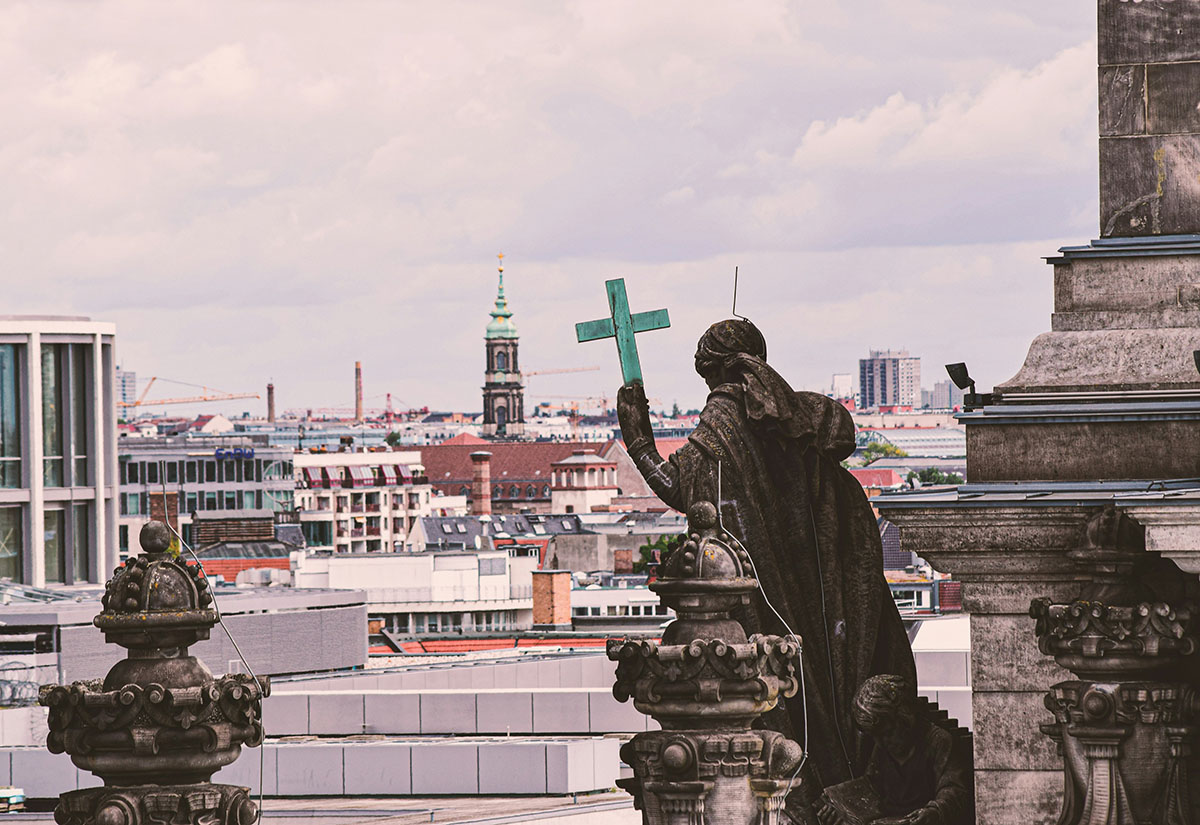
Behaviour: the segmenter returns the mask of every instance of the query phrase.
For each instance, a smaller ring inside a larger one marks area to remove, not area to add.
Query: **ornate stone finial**
[[[633,698],[636,709],[657,719],[663,730],[637,735],[622,748],[622,757],[634,770],[634,778],[618,782],[633,794],[649,825],[678,822],[756,822],[762,825],[776,824],[804,754],[799,745],[775,731],[751,730],[752,721],[798,690],[799,649],[794,639],[757,635],[748,638],[743,627],[729,615],[732,609],[747,604],[758,583],[747,574],[749,559],[744,549],[733,550],[731,537],[719,529],[716,508],[711,502],[696,502],[688,510],[689,533],[679,538],[660,567],[665,577],[649,585],[678,615],[664,632],[662,643],[625,639],[608,641],[607,655],[618,662],[614,694],[620,702]]]
[[[54,816],[60,825],[132,825],[184,822],[212,825],[250,825],[259,815],[245,787],[211,784],[212,773],[236,760],[243,745],[255,747],[262,743],[261,699],[269,693],[269,680],[244,674],[215,677],[201,661],[188,654],[188,646],[207,637],[217,618],[207,580],[200,569],[168,554],[172,535],[165,524],[150,521],[140,532],[143,554],[122,564],[107,583],[102,612],[93,620],[109,642],[128,648],[127,658],[117,663],[103,680],[43,686],[39,702],[50,708],[47,746],[53,753],[69,753],[74,764],[103,778],[106,786],[64,793]]]

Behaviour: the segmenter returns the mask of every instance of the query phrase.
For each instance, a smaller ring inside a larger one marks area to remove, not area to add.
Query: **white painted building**
[[[296,452],[294,459],[296,486],[295,500],[300,511],[300,521],[309,547],[344,553],[390,552],[402,549],[419,516],[429,515],[433,506],[432,493],[417,451],[372,450],[352,452]]]
[[[550,510],[554,513],[588,513],[594,510],[607,508],[619,491],[617,484],[617,461],[600,457],[595,450],[578,449],[570,456],[551,464],[551,499]]]
[[[615,586],[604,586],[597,584],[571,588],[571,613],[576,629],[584,629],[591,625],[604,624],[620,624],[624,625],[645,623],[656,625],[673,618],[675,612],[660,602],[659,596],[643,584],[630,586],[618,579]]]
[[[532,572],[537,566],[537,556],[521,555],[507,549],[472,552],[373,553],[296,553],[291,557],[294,586],[366,590],[369,620],[373,631],[382,629],[401,635],[441,634],[531,629],[532,625]]]

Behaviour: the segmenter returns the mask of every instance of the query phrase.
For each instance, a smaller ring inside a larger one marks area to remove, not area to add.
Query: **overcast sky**
[[[258,391],[273,378],[281,409],[352,405],[353,361],[363,361],[368,407],[391,391],[397,405],[479,410],[484,328],[495,292],[495,254],[506,253],[506,281],[525,370],[599,365],[600,372],[530,378],[526,396],[613,394],[621,379],[612,342],[576,345],[572,323],[605,315],[604,279],[624,276],[633,310],[669,308],[673,328],[639,336],[648,394],[685,407],[701,405],[705,388],[690,366],[696,339],[708,324],[729,314],[733,267],[741,266],[739,309],[763,327],[773,363],[799,388],[821,389],[874,348],[906,348],[923,359],[923,384],[943,379],[945,362],[966,359],[982,390],[1015,374],[1034,335],[1049,328],[1052,271],[1039,258],[1096,236],[1095,0],[798,0],[794,2],[336,2],[58,3],[0,4],[0,212],[3,312],[81,314],[117,323],[120,362],[135,371],[236,391]],[[264,401],[228,406],[262,412]]]

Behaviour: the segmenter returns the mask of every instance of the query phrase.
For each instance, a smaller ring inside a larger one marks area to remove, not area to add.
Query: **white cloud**
[[[512,301],[531,365],[611,364],[611,351],[572,344],[571,323],[602,311],[601,281],[625,274],[650,303],[670,306],[678,327],[647,342],[646,362],[666,392],[695,405],[702,390],[688,368],[696,330],[725,311],[731,267],[743,264],[747,307],[756,304],[774,336],[795,336],[778,350],[798,384],[852,368],[858,352],[891,341],[934,356],[948,335],[976,334],[960,317],[1011,311],[993,338],[996,364],[1014,362],[1049,313],[1048,275],[1035,260],[1055,245],[1029,238],[1084,239],[1095,231],[1093,4],[1085,0],[1007,0],[1003,10],[947,0],[707,3],[580,0],[569,4],[208,2],[167,6],[148,0],[83,4],[47,2],[0,7],[0,177],[7,186],[0,221],[7,312],[78,312],[119,321],[123,361],[136,369],[238,389],[277,379],[283,406],[320,405],[346,388],[346,364],[361,357],[370,376],[411,404],[477,406],[480,338],[494,287],[493,254],[509,252]],[[613,371],[542,379],[591,394]]]

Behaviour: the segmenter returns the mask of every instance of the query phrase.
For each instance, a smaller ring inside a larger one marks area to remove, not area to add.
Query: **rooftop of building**
[[[493,442],[456,438],[441,444],[420,447],[421,456],[431,484],[469,483],[473,476],[473,468],[470,454],[486,444],[486,451],[491,452],[490,475],[492,483],[515,481],[549,481],[550,466],[570,456],[577,450],[593,450],[599,457],[608,456],[615,442]]]
[[[43,321],[88,322],[92,320],[89,316],[81,316],[41,314],[5,314],[0,316],[0,321],[37,322]]]
[[[899,487],[904,484],[904,479],[895,469],[889,468],[852,468],[848,471],[863,487],[882,488],[886,489]]]
[[[545,515],[533,514],[505,515],[487,515],[445,516],[423,516],[418,519],[424,529],[428,550],[438,550],[439,541],[450,550],[464,545],[468,548],[476,547],[476,538],[482,546],[484,537],[491,540],[499,539],[536,538],[554,535],[574,535],[589,532],[578,514]]]
[[[222,541],[200,548],[196,552],[202,561],[210,559],[272,559],[289,558],[290,553],[301,548],[293,543],[276,540],[267,541]]]
[[[137,436],[124,436],[117,441],[119,453],[165,450],[212,448],[252,447],[257,450],[265,450],[272,449],[279,452],[290,452],[290,447],[271,447],[269,435],[260,433],[203,434],[186,433],[184,434]]]
[[[90,625],[94,617],[101,612],[100,600],[105,589],[96,585],[40,588],[33,598],[23,598],[17,594],[18,589],[36,590],[4,582],[0,588],[0,598],[8,598],[7,602],[0,605],[0,623],[7,627],[38,625]],[[223,615],[302,610],[364,604],[366,599],[365,591],[322,588],[245,587],[219,584],[213,591]],[[46,600],[42,593],[55,594],[57,600]]]
[[[573,451],[571,455],[557,461],[551,466],[574,465],[599,465],[608,466],[616,464],[615,460],[603,458],[596,454],[595,448],[591,449],[577,449]]]

